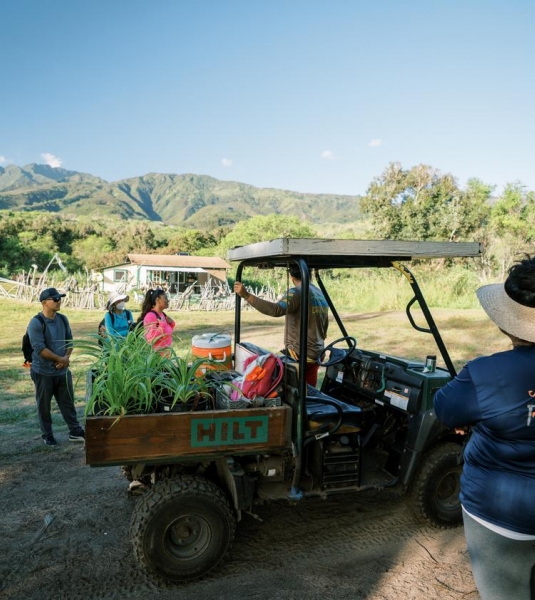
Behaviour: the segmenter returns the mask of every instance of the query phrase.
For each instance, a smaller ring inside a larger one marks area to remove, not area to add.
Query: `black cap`
[[[55,288],[47,288],[40,293],[39,299],[41,302],[55,297],[64,297],[67,295],[65,294],[59,293],[59,291]]]

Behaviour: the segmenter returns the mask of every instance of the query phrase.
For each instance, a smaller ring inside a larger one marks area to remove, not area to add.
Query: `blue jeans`
[[[535,600],[535,540],[525,541],[514,540],[503,536],[478,523],[463,510],[464,529],[474,577],[478,590],[482,600]]]
[[[51,407],[52,398],[55,398],[62,415],[71,433],[79,429],[80,425],[78,420],[74,403],[74,392],[71,372],[58,376],[50,376],[38,374],[31,369],[31,376],[35,386],[37,408],[39,423],[43,439],[53,434],[52,428]]]

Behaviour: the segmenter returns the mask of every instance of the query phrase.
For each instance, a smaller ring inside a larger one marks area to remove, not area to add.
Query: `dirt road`
[[[161,585],[149,580],[142,574],[134,561],[128,537],[129,520],[136,498],[128,495],[126,482],[118,468],[93,469],[85,465],[83,447],[67,442],[67,433],[57,430],[58,448],[45,448],[37,435],[6,448],[0,439],[2,462],[0,466],[1,504],[0,539],[0,596],[10,600],[170,599],[191,598],[196,600],[237,599],[271,600],[282,599],[360,599],[381,600],[478,599],[469,564],[462,529],[437,530],[415,523],[396,490],[369,492],[322,501],[308,501],[292,506],[282,503],[260,506],[256,510],[257,519],[246,514],[239,524],[230,559],[219,572],[204,580],[182,586]]]

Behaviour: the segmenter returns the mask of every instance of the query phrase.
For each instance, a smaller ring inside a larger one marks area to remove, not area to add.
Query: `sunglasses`
[[[62,297],[52,297],[50,298],[49,299],[56,303],[62,300]]]

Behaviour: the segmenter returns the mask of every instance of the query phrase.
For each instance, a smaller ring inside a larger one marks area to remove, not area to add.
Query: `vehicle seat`
[[[336,403],[342,410],[343,416],[342,426],[336,432],[345,433],[359,431],[362,427],[364,419],[363,411],[360,407],[348,404],[331,396],[325,394],[313,386],[308,384],[306,404],[307,419],[310,429],[316,429],[322,425],[327,424],[334,425],[338,423],[339,417],[338,411],[333,405],[320,401],[323,399]],[[285,366],[285,371],[284,380],[286,384],[294,388],[298,388],[298,374],[296,361],[286,356],[282,355],[280,357]]]
[[[323,393],[308,384],[307,389],[306,409],[308,422],[311,429],[314,429],[322,425],[327,424],[335,425],[339,419],[339,411],[331,404],[323,403],[322,398],[334,403],[341,408],[343,415],[342,426],[337,431],[337,433],[346,433],[358,431],[362,428],[364,417],[362,409],[358,406],[351,405]]]
[[[313,386],[307,385],[306,411],[309,430],[314,430],[326,424],[334,426],[339,422],[339,412],[333,405],[321,402],[322,398],[335,403],[343,410],[343,423],[336,433],[353,433],[361,430],[365,418],[361,407],[348,404],[331,396],[324,394]],[[284,380],[285,384],[296,389],[298,385],[298,373],[296,361],[283,354],[278,354],[284,365],[285,369]],[[257,354],[264,354],[270,352],[250,342],[241,342],[242,346],[248,350]],[[292,407],[294,403],[291,398],[285,398]]]

